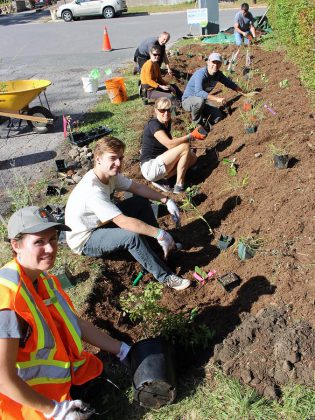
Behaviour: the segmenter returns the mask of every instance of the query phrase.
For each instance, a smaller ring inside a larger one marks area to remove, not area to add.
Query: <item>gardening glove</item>
[[[89,409],[89,405],[80,400],[66,400],[60,403],[55,401],[55,407],[53,411],[49,414],[44,414],[45,419],[63,420],[84,420],[89,418],[94,411]]]
[[[174,240],[171,235],[167,232],[163,230],[159,229],[157,237],[158,242],[162,248],[163,250],[165,259],[167,259],[169,252],[176,248],[176,245]]]
[[[166,203],[167,209],[170,214],[171,214],[176,226],[180,225],[180,215],[179,210],[176,204],[172,199],[168,199]]]
[[[122,342],[120,348],[120,349],[117,355],[116,355],[119,359],[121,363],[128,367],[129,366],[128,355],[131,347],[124,342]]]
[[[202,127],[196,127],[192,133],[191,134],[192,137],[197,140],[204,140],[206,138],[207,134],[206,130]]]

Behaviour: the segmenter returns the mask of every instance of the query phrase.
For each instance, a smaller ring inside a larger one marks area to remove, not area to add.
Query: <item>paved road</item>
[[[76,22],[66,23],[62,21],[49,22],[50,11],[30,12],[0,17],[0,80],[37,78],[50,80],[54,83],[46,91],[54,115],[70,114],[76,119],[87,111],[105,91],[99,91],[96,95],[84,94],[80,78],[96,67],[103,70],[109,67],[114,71],[123,64],[132,60],[134,50],[146,35],[157,34],[162,30],[170,31],[173,42],[187,34],[189,28],[186,22],[186,12],[180,12],[146,15],[127,15],[106,21],[101,18],[86,19]],[[22,131],[22,135],[6,139],[4,125],[0,126],[0,191],[6,184],[10,187],[16,167],[25,178],[40,178],[45,167],[54,165],[55,152],[63,139],[60,119],[55,125],[53,133],[38,135],[30,133],[28,128]],[[236,10],[225,10],[220,13],[220,28],[224,29],[230,26]],[[101,52],[104,24],[108,27],[113,52]],[[254,14],[261,15],[264,9],[252,9]],[[15,168],[10,167],[15,163]]]

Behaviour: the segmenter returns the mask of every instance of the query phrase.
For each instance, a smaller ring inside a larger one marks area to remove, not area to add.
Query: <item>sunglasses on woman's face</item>
[[[165,108],[167,109],[158,109],[159,112],[163,114],[167,112],[169,112],[170,114],[171,110],[170,108]]]
[[[159,54],[152,53],[153,56],[155,57],[159,57],[161,55]]]

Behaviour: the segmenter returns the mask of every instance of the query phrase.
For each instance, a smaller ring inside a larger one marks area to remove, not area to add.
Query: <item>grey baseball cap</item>
[[[21,209],[15,212],[9,219],[7,228],[8,232],[8,239],[12,239],[16,238],[19,234],[34,233],[38,233],[53,227],[57,230],[64,231],[72,231],[69,227],[64,224],[58,223],[54,217],[46,210],[42,208],[35,206],[29,206]]]
[[[222,62],[222,58],[221,54],[214,52],[210,54],[208,58],[208,61],[212,61],[210,62],[217,61]]]

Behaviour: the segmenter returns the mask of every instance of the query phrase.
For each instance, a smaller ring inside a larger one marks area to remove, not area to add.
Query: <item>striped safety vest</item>
[[[70,398],[69,392],[72,384],[80,385],[96,377],[102,372],[103,366],[100,360],[90,353],[83,351],[80,328],[71,301],[63,290],[56,276],[43,272],[38,280],[38,287],[36,291],[31,280],[27,277],[22,268],[17,261],[13,260],[0,269],[0,309],[12,309],[31,326],[31,332],[24,347],[19,347],[16,365],[18,376],[39,393],[59,402]],[[42,414],[28,407],[20,405],[4,395],[0,393],[0,420],[35,420],[44,418]]]

